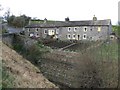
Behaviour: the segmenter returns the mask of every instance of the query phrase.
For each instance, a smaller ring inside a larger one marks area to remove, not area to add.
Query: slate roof
[[[79,26],[107,26],[111,24],[111,20],[109,19],[105,19],[107,20],[99,20],[95,21],[91,20],[81,21],[47,21],[45,24],[44,22],[40,23],[27,25],[25,28],[46,28],[59,27],[66,27]]]
[[[8,33],[19,33],[23,31],[23,28],[19,28],[9,27],[7,29]]]

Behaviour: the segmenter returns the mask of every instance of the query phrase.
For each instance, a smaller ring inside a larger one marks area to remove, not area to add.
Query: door
[[[80,40],[80,35],[78,35],[77,38],[77,40]]]

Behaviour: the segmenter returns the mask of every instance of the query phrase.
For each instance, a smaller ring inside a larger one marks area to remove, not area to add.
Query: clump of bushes
[[[28,49],[26,53],[26,57],[34,63],[37,64],[42,55],[43,54],[49,52],[50,52],[50,48],[47,47],[41,44],[37,43],[38,44],[33,45]]]
[[[23,45],[26,43],[22,40],[20,39],[22,38],[16,37],[14,38],[13,47],[14,51],[15,50],[25,58],[29,60],[34,64],[37,64],[42,55],[42,54],[46,53],[50,51],[50,48],[46,46],[43,45],[41,41],[40,43],[40,41],[28,46]]]
[[[2,29],[2,34],[9,32],[6,30],[6,29]]]

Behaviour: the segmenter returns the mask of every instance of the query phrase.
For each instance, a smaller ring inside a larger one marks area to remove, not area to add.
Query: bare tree
[[[10,16],[10,8],[7,8],[9,9],[5,12],[4,17],[5,21],[6,19],[7,21]]]

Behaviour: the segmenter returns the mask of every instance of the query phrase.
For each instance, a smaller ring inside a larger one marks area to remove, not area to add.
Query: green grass
[[[119,37],[120,35],[120,26],[116,25],[113,25],[112,28],[113,32],[115,32]]]
[[[90,54],[93,54],[97,61],[98,60],[118,60],[118,43],[116,41],[112,41],[109,43],[104,43],[98,47],[92,49],[89,51],[93,53]]]
[[[113,60],[117,60],[118,58],[118,44],[116,42],[112,42],[112,43],[105,45],[103,45],[102,49],[104,53],[103,55],[109,56],[109,59]]]
[[[92,58],[99,61],[100,60],[116,60],[114,61],[118,60],[118,45],[117,41],[113,40],[115,41],[110,41],[110,43],[104,42],[99,46],[91,48],[88,50],[86,49],[92,46],[95,46],[99,44],[101,42],[95,42],[81,43],[80,45],[80,43],[71,47],[67,48],[66,50],[78,52],[79,54],[79,52],[85,54],[85,53],[91,57]]]
[[[5,29],[0,29],[0,34],[8,33],[7,32],[7,30]]]
[[[2,34],[7,33],[7,30],[6,29],[2,29]]]
[[[4,65],[3,63],[2,68],[2,88],[13,88],[14,86],[14,81],[15,79],[9,71]]]

